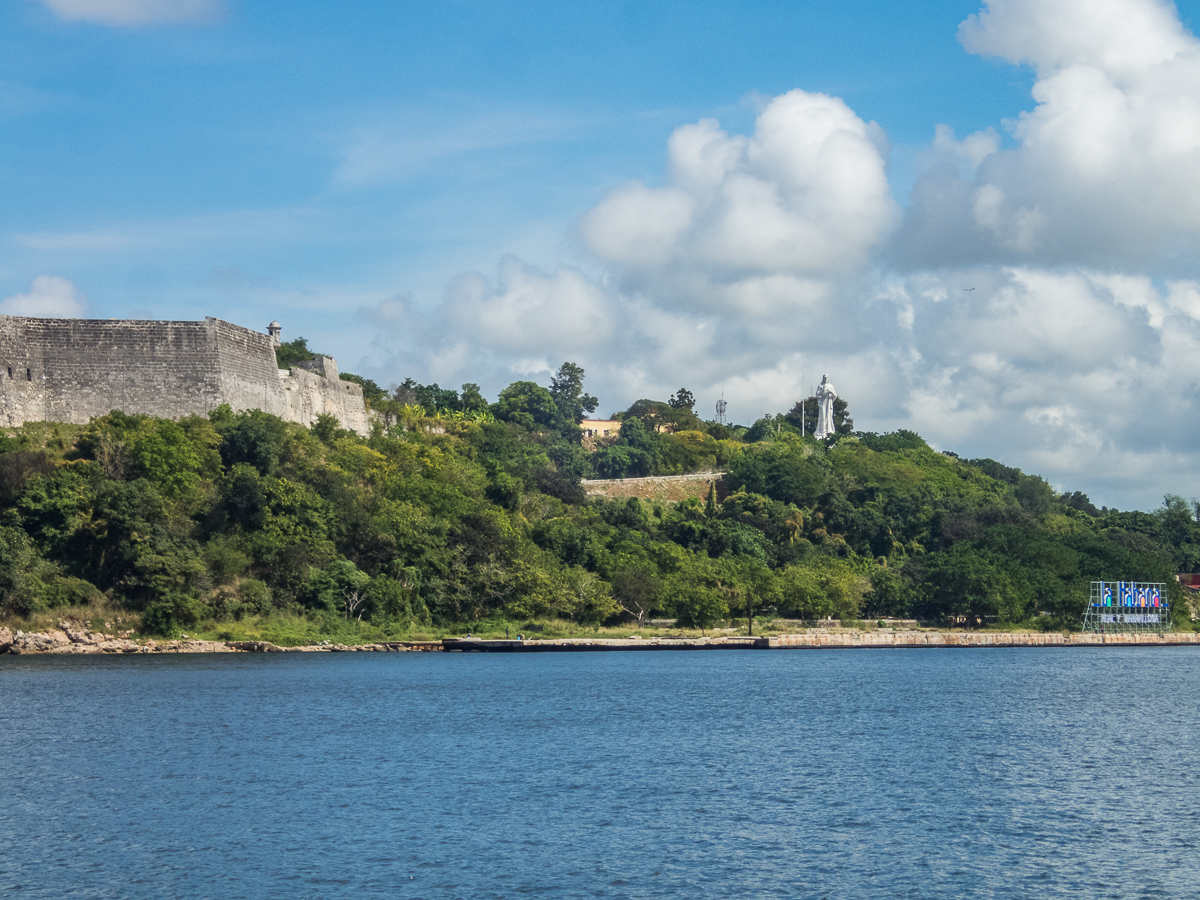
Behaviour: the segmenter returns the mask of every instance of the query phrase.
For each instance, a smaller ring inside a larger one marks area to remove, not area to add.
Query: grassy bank
[[[636,634],[645,637],[700,637],[705,635],[745,633],[745,626],[702,630],[690,628],[662,627],[592,627],[561,619],[492,620],[444,626],[396,623],[378,624],[323,615],[278,612],[262,616],[246,616],[238,620],[213,620],[201,621],[173,636],[216,641],[265,641],[284,647],[309,645],[324,642],[352,645],[391,641],[433,641],[470,634],[487,639],[515,638],[522,633],[531,638],[627,638]],[[74,606],[33,613],[24,617],[0,618],[0,626],[14,631],[43,632],[58,628],[63,621],[97,632],[129,634],[134,639],[163,637],[144,631],[140,615],[120,608],[116,604],[100,601],[84,606]]]
[[[745,619],[734,619],[705,630],[662,625],[601,627],[585,626],[561,618],[512,620],[500,618],[441,627],[431,625],[394,623],[381,625],[327,615],[277,612],[261,616],[246,616],[238,620],[203,620],[173,636],[216,641],[265,641],[285,648],[323,643],[354,645],[393,641],[432,641],[469,635],[496,640],[524,635],[528,638],[586,638],[619,639],[638,636],[644,639],[748,634]],[[144,639],[162,636],[144,632],[140,615],[123,609],[111,602],[98,601],[89,605],[68,607],[0,620],[0,625],[14,631],[43,632],[57,628],[63,620],[93,631]],[[809,631],[874,631],[891,628],[888,622],[847,620],[839,623],[767,617],[754,621],[753,634],[763,636],[803,633]],[[972,629],[941,626],[934,630],[969,632],[1035,632],[1039,629],[1006,625]]]

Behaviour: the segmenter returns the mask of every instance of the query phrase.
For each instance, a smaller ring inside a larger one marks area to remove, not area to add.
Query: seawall
[[[391,652],[418,651],[508,653],[616,652],[814,649],[901,649],[1043,647],[1200,646],[1200,634],[1065,634],[932,632],[805,634],[759,637],[740,636],[627,638],[623,639],[581,638],[526,640],[485,640],[477,638],[454,638],[420,641],[385,641],[360,645],[320,644],[283,648],[265,641],[134,640],[129,632],[108,635],[61,621],[60,628],[42,632],[22,632],[0,627],[0,654],[110,654],[161,653],[286,652]]]
[[[967,632],[900,632],[896,633],[864,632],[831,634],[813,632],[804,634],[755,637],[592,639],[515,640],[443,639],[442,644],[446,651],[473,652],[584,652],[674,650],[730,650],[911,648],[916,649],[951,648],[1152,646],[1200,646],[1200,633],[1160,634],[1094,634]]]
[[[904,632],[894,633],[862,632],[856,633],[785,635],[768,637],[770,649],[805,648],[944,648],[967,647],[1091,647],[1114,646],[1200,646],[1200,633],[1147,634],[1041,633],[963,632]]]

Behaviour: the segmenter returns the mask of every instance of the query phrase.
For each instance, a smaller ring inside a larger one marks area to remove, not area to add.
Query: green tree
[[[1041,478],[1037,476],[1022,475],[1015,489],[1014,493],[1019,503],[1032,514],[1036,516],[1043,516],[1050,511],[1057,495],[1053,488]]]
[[[801,564],[789,566],[778,573],[778,586],[779,608],[782,613],[807,619],[835,618],[842,619],[854,619],[858,617],[862,598],[870,587],[869,579],[856,571],[849,563],[840,559],[827,557],[816,557]]]
[[[623,421],[618,439],[613,446],[602,448],[593,455],[593,465],[600,478],[644,477],[657,472],[661,457],[661,438],[639,418],[632,418]]]
[[[655,569],[647,560],[635,559],[623,560],[612,576],[611,583],[613,596],[621,611],[632,617],[639,628],[643,628],[651,616],[661,609],[662,581]]]
[[[760,494],[782,502],[802,507],[811,505],[825,492],[831,468],[828,458],[825,454],[814,451],[811,445],[798,437],[784,434],[781,439],[748,446],[734,454],[728,465],[726,483],[731,490]]]
[[[707,471],[715,471],[719,460],[724,454],[724,449],[716,440],[700,431],[678,431],[673,433],[661,435],[658,442],[660,455],[658,471],[663,474],[677,474]]]
[[[699,431],[704,428],[698,417],[688,408],[677,408],[668,403],[643,398],[638,400],[619,416],[622,422],[622,430],[625,426],[624,423],[631,419],[639,419],[649,428],[655,432],[666,431]]]
[[[443,389],[436,383],[428,385],[416,385],[415,392],[417,401],[424,409],[427,415],[434,416],[442,410],[448,410],[455,411],[460,409],[460,400],[457,392],[452,389]]]
[[[569,426],[577,426],[584,419],[586,414],[594,412],[598,403],[598,399],[583,392],[584,369],[573,363],[565,361],[552,379],[549,391],[561,418],[560,431]]]
[[[752,426],[747,430],[745,436],[746,442],[751,443],[773,440],[785,434],[795,437],[800,437],[800,432],[781,413],[762,417],[754,422]]]
[[[698,628],[703,631],[724,620],[729,614],[728,598],[719,588],[702,580],[684,578],[675,580],[672,584],[672,606],[679,626]]]
[[[417,395],[417,388],[421,387],[413,378],[406,378],[401,384],[394,387],[392,393],[393,400],[402,405],[419,405],[420,401]]]
[[[321,355],[309,349],[305,338],[298,337],[292,341],[282,343],[275,350],[278,368],[285,369],[293,367],[299,363],[311,360]]]
[[[891,452],[907,450],[929,450],[928,444],[917,434],[909,430],[900,429],[895,432],[881,434],[869,433],[860,433],[856,435],[863,445],[876,452]]]
[[[905,582],[899,573],[891,569],[878,567],[870,575],[870,590],[863,596],[862,611],[867,618],[888,617],[907,617],[910,613],[911,598]]]
[[[491,407],[493,413],[498,420],[517,423],[528,429],[540,427],[548,429],[553,428],[558,422],[558,409],[552,396],[546,388],[529,381],[517,381],[501,391],[496,404]]]
[[[199,445],[191,440],[183,427],[174,422],[156,419],[145,422],[130,437],[128,447],[130,456],[140,474],[152,482],[169,498],[177,498],[197,490],[202,472],[212,474],[219,465],[219,457],[211,446]],[[209,424],[201,422],[214,443],[220,438]]]
[[[1025,605],[1019,582],[1015,583],[1002,560],[961,542],[948,551],[930,554],[925,561],[925,573],[923,593],[914,611],[922,619],[961,618],[972,627],[992,617],[1018,622],[1025,616]]]
[[[324,444],[332,446],[341,431],[340,423],[336,416],[326,413],[320,413],[310,427],[311,433]]]
[[[463,384],[459,400],[461,409],[465,412],[483,412],[488,410],[489,406],[482,394],[478,384],[468,382]]]
[[[695,398],[693,394],[685,388],[680,388],[676,393],[672,395],[668,402],[669,406],[678,410],[686,410],[694,412],[695,402]]]
[[[688,554],[679,559],[678,569],[667,577],[665,583],[665,604],[681,626],[698,628],[703,631],[728,618],[732,605],[738,611],[744,610],[748,590],[752,590],[752,578],[747,576],[747,566],[739,562],[710,560],[702,555]]]
[[[220,454],[225,465],[229,468],[241,463],[252,465],[263,475],[272,475],[278,469],[287,439],[287,425],[280,418],[258,410],[249,410],[233,416],[228,427],[222,431]]]
[[[199,599],[189,594],[171,592],[147,606],[142,615],[142,626],[145,633],[170,637],[177,637],[182,629],[194,626],[208,615],[209,610]]]
[[[19,529],[0,527],[0,615],[12,615],[25,616],[41,607],[38,573],[40,560],[36,550],[26,534]]]
[[[338,560],[319,570],[314,572],[301,589],[298,599],[306,608],[341,613],[345,619],[360,618],[365,614],[370,615],[369,594],[370,577],[359,570],[349,560]]]
[[[806,435],[814,435],[819,415],[819,403],[815,394],[803,400],[797,401],[784,417],[786,421]],[[833,405],[835,433],[839,435],[847,435],[852,433],[854,424],[848,413],[848,402],[841,398],[836,398]]]

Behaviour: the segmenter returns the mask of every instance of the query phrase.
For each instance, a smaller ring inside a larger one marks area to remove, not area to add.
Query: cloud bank
[[[1165,491],[1184,492],[1200,470],[1200,269],[1194,263],[1200,231],[1200,42],[1184,28],[1172,4],[1150,0],[992,0],[958,28],[967,51],[1035,69],[1034,109],[960,140],[945,124],[934,127],[926,167],[901,211],[887,182],[888,143],[884,132],[835,97],[795,90],[766,102],[750,135],[729,134],[711,119],[681,126],[668,139],[663,184],[627,183],[604,196],[578,220],[577,239],[604,274],[593,278],[569,267],[550,272],[507,258],[492,277],[468,273],[455,280],[426,326],[406,306],[404,330],[422,336],[410,346],[445,383],[485,370],[496,386],[573,360],[587,368],[590,388],[614,407],[688,386],[709,406],[722,391],[737,421],[786,408],[828,372],[862,428],[914,428],[938,445],[970,456],[990,455],[1046,475],[1063,488],[1090,490],[1099,502],[1153,506]]]

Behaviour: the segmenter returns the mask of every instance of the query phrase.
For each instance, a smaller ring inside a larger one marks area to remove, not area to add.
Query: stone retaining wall
[[[894,633],[861,632],[857,633],[811,633],[769,637],[770,648],[856,648],[989,647],[1094,646],[1121,645],[1157,646],[1178,645],[1200,645],[1200,633],[1186,633],[1159,635],[1150,634],[1034,633],[1016,633],[900,632]]]
[[[271,337],[210,317],[202,321],[95,320],[0,316],[0,426],[15,427],[27,422],[50,421],[84,424],[113,410],[172,419],[205,414],[225,402],[235,410],[258,409],[309,426],[321,412],[336,416],[344,427],[365,434],[370,430],[360,385],[339,379],[335,361],[322,357],[317,371],[278,370]]]
[[[722,501],[727,494],[724,488],[723,472],[667,476],[654,476],[638,478],[599,480],[583,479],[582,484],[588,496],[605,497],[619,499],[634,497],[662,502],[676,502],[690,498],[703,500],[707,498],[711,484],[716,482],[718,499]]]

